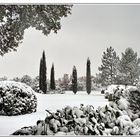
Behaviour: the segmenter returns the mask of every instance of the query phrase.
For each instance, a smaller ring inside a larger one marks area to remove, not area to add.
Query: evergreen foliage
[[[130,48],[127,48],[125,51],[125,53],[122,53],[122,57],[120,61],[120,69],[119,67],[121,82],[123,84],[128,84],[133,85],[136,81],[137,80],[138,80],[140,73],[140,58],[138,58],[137,53],[132,50],[134,49]]]
[[[102,65],[98,68],[100,72],[101,70],[101,75],[102,85],[105,85],[116,84],[118,72],[119,61],[119,57],[117,55],[115,51],[112,47],[108,47],[110,48],[107,48],[106,52],[103,52],[102,61]]]
[[[73,67],[72,78],[72,89],[75,94],[76,94],[77,90],[77,71],[75,66]]]
[[[50,88],[51,90],[55,90],[56,86],[55,85],[55,77],[54,73],[55,75],[54,70],[54,64],[52,64],[51,72],[50,81]]]
[[[47,91],[47,81],[46,70],[47,70],[46,66],[46,62],[45,51],[43,51],[42,57],[40,61],[40,65],[39,78],[39,87],[42,92],[43,90],[43,93],[46,93]]]
[[[128,97],[129,101],[131,110],[135,111],[134,112],[134,113],[138,113],[140,109],[140,91],[138,90],[134,90],[136,91],[130,91],[129,95],[129,99]]]
[[[90,63],[90,59],[88,57],[87,61],[87,65],[86,76],[86,90],[89,95],[91,92],[91,76]]]

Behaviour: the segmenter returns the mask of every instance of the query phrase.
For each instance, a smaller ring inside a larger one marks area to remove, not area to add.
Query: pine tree
[[[88,57],[87,61],[87,65],[86,76],[86,90],[89,95],[91,92],[91,76],[90,63],[90,59]]]
[[[75,66],[73,67],[72,78],[72,89],[75,94],[77,93],[77,71]]]
[[[54,68],[54,64],[52,64],[51,72],[50,81],[50,88],[51,90],[55,90],[56,86],[55,88],[55,81]]]
[[[108,47],[110,48],[107,48],[106,52],[103,52],[102,61],[102,65],[98,68],[101,73],[102,85],[107,85],[114,84],[116,83],[118,68],[119,62],[119,58],[116,53],[114,49],[112,47]]]
[[[47,69],[46,66],[46,62],[45,51],[43,51],[42,57],[40,61],[40,66],[39,79],[39,86],[40,90],[44,92],[45,94],[47,90],[47,83],[46,70]]]
[[[127,48],[125,51],[125,53],[122,53],[122,57],[120,61],[120,68],[121,80],[122,84],[128,84],[133,85],[138,78],[139,78],[140,72],[140,58],[138,58],[137,53],[132,50],[134,49],[130,48]]]

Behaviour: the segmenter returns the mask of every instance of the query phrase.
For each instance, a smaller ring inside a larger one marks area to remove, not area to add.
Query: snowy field
[[[38,99],[38,103],[37,112],[35,113],[23,115],[17,116],[0,116],[0,136],[7,136],[14,132],[22,127],[33,125],[35,125],[37,120],[42,119],[44,120],[46,115],[45,109],[47,109],[51,111],[55,111],[57,109],[61,109],[66,106],[68,105],[73,106],[78,106],[82,103],[85,105],[92,105],[96,108],[99,106],[103,106],[109,103],[108,102],[106,99],[105,99],[103,94],[100,94],[100,91],[94,91],[89,95],[88,96],[86,92],[77,92],[77,93],[75,96],[72,91],[67,91],[66,94],[59,94],[45,95],[36,93],[37,99]]]

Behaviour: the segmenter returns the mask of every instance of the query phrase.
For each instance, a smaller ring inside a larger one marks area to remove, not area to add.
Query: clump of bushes
[[[132,119],[129,117],[129,113],[125,112],[126,108],[122,108],[122,107],[113,102],[110,102],[110,104],[103,107],[98,107],[96,110],[92,105],[84,106],[82,103],[79,109],[79,107],[74,107],[66,106],[65,108],[61,109],[57,109],[56,112],[51,112],[48,110],[46,110],[48,114],[47,115],[45,119],[46,120],[39,120],[37,121],[35,126],[24,127],[11,134],[14,135],[45,135],[62,136],[79,135],[96,135],[101,136],[122,135],[140,135],[140,119],[138,118]]]

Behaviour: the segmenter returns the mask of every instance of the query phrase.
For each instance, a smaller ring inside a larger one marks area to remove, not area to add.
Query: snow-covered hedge
[[[19,82],[9,81],[1,81],[0,84],[0,115],[9,115],[7,116],[18,115],[25,114],[35,112],[37,107],[37,99],[35,95],[34,96],[34,92],[31,87],[30,87],[25,84]]]
[[[63,109],[58,109],[56,112],[52,113],[48,111],[49,113],[45,119],[46,120],[39,120],[37,121],[35,126],[24,127],[14,132],[12,135],[52,135],[56,136],[85,135],[96,135],[100,136],[123,135],[140,135],[140,118],[136,117],[132,120],[127,111],[119,108],[118,107],[115,103],[111,102],[110,104],[103,107],[99,107],[96,111],[93,107],[94,106],[89,106],[73,107],[67,106]]]

